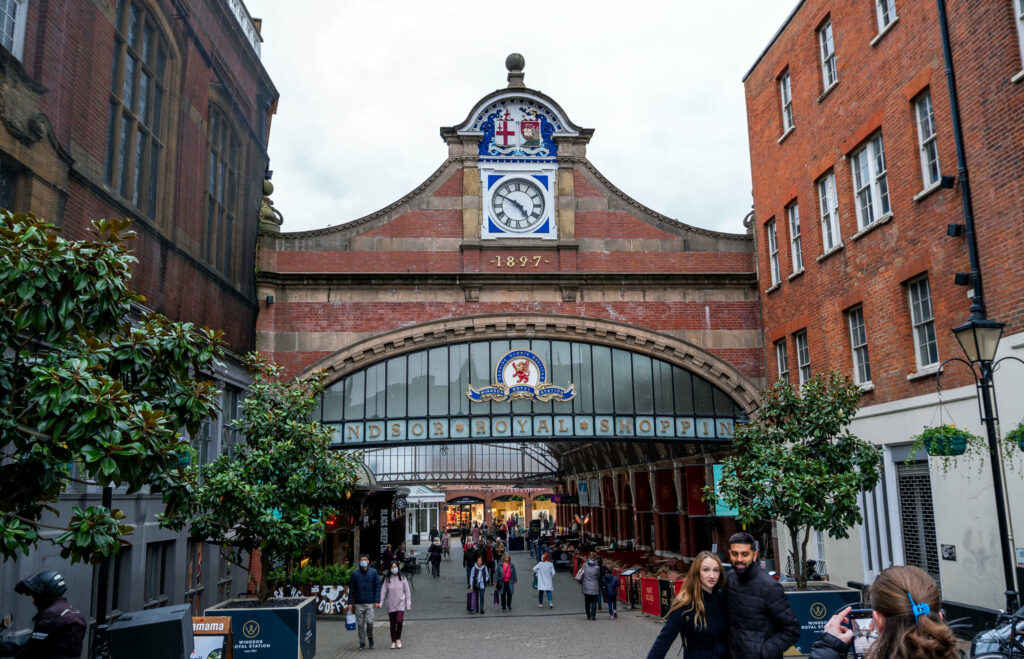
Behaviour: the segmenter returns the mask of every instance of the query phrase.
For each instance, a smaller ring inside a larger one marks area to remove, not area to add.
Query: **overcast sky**
[[[423,182],[448,155],[438,128],[460,123],[481,97],[507,84],[504,58],[513,51],[525,55],[525,84],[554,98],[575,124],[596,130],[587,151],[590,162],[625,193],[658,212],[695,226],[742,233],[742,219],[752,204],[742,78],[795,5],[797,0],[733,0],[722,2],[631,0],[622,3],[600,0],[539,3],[420,0],[244,0],[252,16],[263,19],[262,60],[281,96],[269,139],[275,206],[285,214],[284,231],[299,231],[346,223],[389,205]]]

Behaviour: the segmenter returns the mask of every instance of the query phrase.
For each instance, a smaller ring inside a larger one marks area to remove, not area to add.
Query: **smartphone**
[[[853,645],[854,659],[864,659],[878,637],[878,630],[875,624],[872,609],[854,609],[847,615],[850,627],[854,634]]]

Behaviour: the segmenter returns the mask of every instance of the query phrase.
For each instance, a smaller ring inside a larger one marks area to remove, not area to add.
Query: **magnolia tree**
[[[751,423],[738,427],[734,440],[735,454],[724,460],[723,477],[716,495],[738,512],[737,520],[746,525],[768,520],[781,522],[788,529],[791,558],[799,590],[806,588],[807,576],[803,568],[807,559],[807,546],[812,529],[826,532],[833,538],[846,538],[850,528],[863,522],[857,501],[860,492],[874,488],[879,478],[880,452],[875,446],[854,436],[848,427],[858,408],[859,388],[847,377],[834,372],[828,375],[817,374],[797,390],[788,380],[781,380],[762,392],[762,403]]]
[[[132,315],[132,305],[145,299],[129,290],[130,267],[137,260],[129,254],[124,241],[134,237],[127,220],[100,220],[92,223],[93,240],[71,241],[61,237],[60,230],[37,217],[0,210],[0,489],[0,555],[5,561],[27,553],[41,540],[41,528],[57,529],[45,539],[62,547],[61,555],[73,561],[97,562],[116,553],[131,527],[123,523],[124,513],[101,506],[74,506],[70,518],[42,521],[61,493],[73,482],[127,488],[128,494],[153,485],[172,514],[187,507],[196,481],[196,472],[187,459],[191,450],[178,433],[182,428],[194,432],[203,420],[217,415],[215,386],[196,375],[213,370],[222,351],[221,333],[171,321],[158,314]]]
[[[336,506],[346,498],[355,482],[361,455],[330,450],[333,430],[310,418],[323,390],[324,372],[319,372],[306,379],[283,379],[283,368],[252,354],[245,358],[253,377],[241,416],[232,426],[243,436],[232,455],[224,455],[204,468],[203,479],[190,509],[177,511],[179,518],[190,520],[192,536],[223,544],[228,558],[246,568],[245,560],[259,555],[260,567],[257,589],[258,598],[262,603],[270,597],[268,578],[275,561],[292,559],[323,543],[327,518],[337,512]]]

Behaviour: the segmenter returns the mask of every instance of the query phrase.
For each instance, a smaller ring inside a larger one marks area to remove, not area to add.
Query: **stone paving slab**
[[[537,592],[531,588],[533,559],[525,552],[512,552],[519,580],[513,599],[513,610],[505,612],[492,605],[492,591],[488,591],[484,616],[465,611],[466,577],[461,562],[461,551],[456,543],[453,547],[451,562],[443,560],[440,579],[432,579],[426,567],[413,580],[412,608],[405,616],[402,657],[486,656],[490,659],[521,657],[645,657],[662,623],[637,611],[622,610],[617,620],[609,620],[606,610],[599,611],[596,622],[585,618],[583,599],[579,586],[568,573],[557,573],[554,582],[554,609],[537,607]],[[359,652],[357,632],[345,630],[343,621],[321,620],[317,627],[317,659],[331,659],[397,652],[391,650],[387,613],[376,609],[374,629],[376,648],[373,653]]]

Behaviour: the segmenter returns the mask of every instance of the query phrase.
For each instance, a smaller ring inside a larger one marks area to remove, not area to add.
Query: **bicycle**
[[[995,627],[977,634],[972,641],[970,655],[972,659],[1024,659],[1024,606],[1012,614],[1001,611],[997,617]]]

